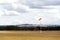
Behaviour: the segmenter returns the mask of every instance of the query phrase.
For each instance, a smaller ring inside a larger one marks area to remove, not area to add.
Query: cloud
[[[9,11],[16,11],[22,13],[28,12],[27,11],[28,7],[24,5],[16,3],[17,4],[14,3],[10,4],[9,2],[8,4],[2,3],[4,4],[0,4],[1,7],[2,5],[4,10],[5,9]]]
[[[55,5],[56,6],[56,5],[60,5],[60,0],[0,0],[0,4],[4,4],[6,6],[6,8],[8,8],[9,9],[8,7],[11,7],[10,9],[12,9],[12,7],[11,6],[13,6],[15,9],[17,6],[18,8],[20,7],[23,6],[24,8],[25,6],[29,6],[30,8],[44,9],[44,7],[41,6],[49,6],[50,5],[50,6],[54,6]],[[18,5],[18,6],[17,5]],[[18,6],[19,6],[19,7]]]
[[[60,18],[60,10],[59,12],[60,8],[59,4],[60,6],[59,2],[60,2],[59,0],[55,1],[57,0],[11,0],[7,1],[9,0],[2,1],[4,0],[0,1],[0,17],[1,21],[0,19],[0,25],[10,25],[21,24],[25,24],[23,23],[28,24],[40,24],[40,22],[43,24],[60,24],[60,20],[59,22]],[[41,22],[40,20],[39,22],[39,18],[42,18]],[[9,22],[9,23],[8,24],[8,22]]]
[[[28,24],[40,24],[40,21],[37,19],[42,18],[41,23],[44,24],[58,24],[60,22],[58,22],[60,19],[60,17],[59,12],[60,14],[59,9],[29,9],[32,10],[27,13],[21,14],[15,11],[6,11],[8,10],[5,11],[6,13],[6,15],[0,14],[2,15],[4,15],[0,17],[2,20],[2,22],[0,19],[1,22],[0,23],[6,25],[4,24],[8,25],[7,24],[9,25],[14,24],[12,25],[19,24],[25,24],[23,23]],[[9,23],[7,22],[10,21]],[[11,15],[12,13],[12,17]],[[8,16],[7,17],[7,15],[8,15]],[[17,16],[14,16],[15,15]],[[8,20],[7,21],[7,19],[8,19]],[[5,14],[5,13],[4,13],[4,14]]]
[[[50,6],[48,5],[52,6],[56,5],[54,6],[59,5],[60,5],[60,0],[19,0],[19,3],[26,5],[27,5],[31,8],[38,8],[36,9],[44,8],[40,6]]]
[[[21,14],[15,11],[10,11],[3,9],[5,10],[0,10],[0,17],[3,16],[19,16]]]
[[[19,1],[17,0],[0,0],[0,3],[13,3]]]

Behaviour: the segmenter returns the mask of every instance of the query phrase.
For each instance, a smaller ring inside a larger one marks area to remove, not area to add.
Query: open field
[[[60,31],[0,31],[0,40],[60,40]]]

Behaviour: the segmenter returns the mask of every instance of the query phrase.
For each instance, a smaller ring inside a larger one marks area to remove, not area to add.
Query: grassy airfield
[[[0,40],[60,40],[60,31],[0,31]]]

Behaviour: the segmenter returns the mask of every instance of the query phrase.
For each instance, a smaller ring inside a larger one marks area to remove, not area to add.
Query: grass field
[[[42,32],[38,31],[0,31],[0,40],[60,40],[60,31],[40,31]]]

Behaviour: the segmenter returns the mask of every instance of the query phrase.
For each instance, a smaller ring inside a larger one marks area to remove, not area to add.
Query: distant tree
[[[6,26],[6,29],[9,30],[17,30],[19,28],[16,26]]]

